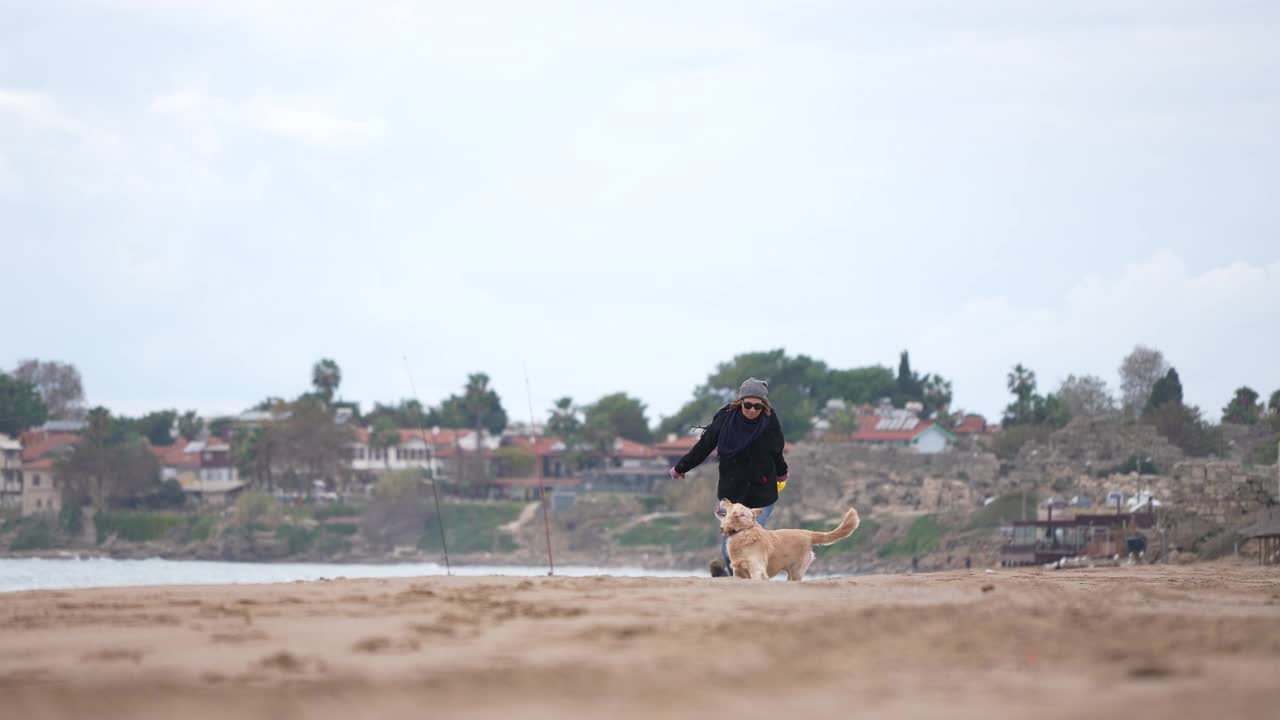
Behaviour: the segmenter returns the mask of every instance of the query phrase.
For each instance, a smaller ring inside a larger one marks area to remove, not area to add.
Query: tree
[[[547,423],[547,433],[559,437],[570,447],[581,431],[582,423],[580,416],[580,409],[575,406],[571,397],[565,396],[556,400]]]
[[[431,514],[427,500],[424,479],[421,472],[414,470],[401,470],[387,473],[373,488],[373,498],[363,516],[362,534],[373,545],[388,548],[400,545],[417,545],[423,534],[427,521]]]
[[[204,427],[204,422],[194,410],[189,410],[180,417],[178,421],[178,429],[180,436],[190,441],[198,438]]]
[[[289,405],[290,414],[286,420],[267,426],[266,433],[271,450],[271,465],[273,476],[278,470],[280,483],[284,488],[311,494],[314,481],[322,481],[330,485],[343,485],[349,474],[349,448],[356,440],[354,429],[349,425],[335,423],[332,409],[318,399],[305,398]]]
[[[1112,412],[1115,408],[1115,402],[1104,380],[1094,375],[1083,375],[1078,377],[1073,374],[1063,381],[1055,394],[1071,416],[1094,417]]]
[[[98,407],[89,412],[85,432],[70,454],[57,462],[57,471],[64,484],[64,501],[92,505],[97,511],[122,502],[133,502],[159,492],[161,486],[159,462],[150,451],[144,438],[132,431],[113,428],[114,420],[105,408]]]
[[[20,362],[14,372],[14,376],[17,380],[28,383],[34,386],[48,409],[48,414],[51,419],[78,420],[84,417],[84,394],[81,376],[77,368],[73,364],[53,361],[42,361],[35,359],[27,359]]]
[[[341,370],[335,361],[324,357],[313,366],[312,375],[312,383],[317,393],[326,403],[332,401],[334,394],[341,382]]]
[[[397,405],[375,403],[373,408],[364,418],[367,423],[376,424],[379,418],[388,417],[394,421],[397,427],[404,428],[421,428],[427,426],[427,415],[418,401],[413,399],[401,399]]]
[[[215,417],[208,424],[209,433],[225,440],[231,440],[230,432],[234,422],[233,418],[227,417]]]
[[[1058,428],[1065,426],[1072,417],[1070,411],[1057,395],[1050,393],[1041,398],[1037,396],[1035,404],[1034,415],[1036,422]]]
[[[859,427],[859,416],[857,411],[848,407],[836,410],[830,413],[827,419],[830,425],[831,432],[841,434],[850,434],[856,432]]]
[[[829,370],[824,383],[820,386],[823,406],[830,398],[840,399],[851,405],[874,404],[882,398],[892,397],[896,387],[896,379],[891,369],[883,366],[869,366],[844,370],[836,369]]]
[[[390,417],[385,416],[377,418],[369,438],[370,447],[381,452],[386,465],[389,469],[389,450],[399,444],[400,436],[396,421]]]
[[[1268,405],[1269,411],[1271,415],[1280,415],[1280,388],[1271,394]]]
[[[1036,393],[1036,379],[1035,372],[1018,363],[1007,375],[1007,387],[1015,398],[1013,403],[1006,407],[1003,422],[1005,426],[1024,425],[1045,425],[1060,427],[1066,424],[1071,416],[1066,404],[1056,395],[1052,393],[1043,396]]]
[[[903,350],[900,354],[900,358],[896,380],[896,396],[894,400],[895,406],[901,407],[906,402],[912,400],[922,400],[922,383],[918,375],[911,370],[908,350]]]
[[[428,423],[443,427],[485,430],[494,435],[501,433],[507,424],[508,418],[498,395],[490,386],[490,377],[484,373],[469,374],[462,395],[452,395],[444,400],[438,409],[433,408],[427,415]]]
[[[645,405],[639,400],[620,392],[603,396],[594,403],[584,408],[584,426],[606,425],[613,436],[623,438],[642,443],[652,442],[653,438],[645,413]]]
[[[1170,367],[1166,374],[1154,384],[1149,398],[1144,410],[1144,415],[1150,411],[1169,403],[1183,404],[1183,390],[1178,373],[1175,368]]]
[[[740,384],[750,376],[769,382],[769,400],[788,438],[802,437],[812,431],[812,422],[817,410],[834,398],[858,405],[890,397],[900,406],[907,400],[925,401],[924,388],[928,375],[921,377],[910,370],[909,357],[900,358],[907,361],[903,378],[911,396],[904,398],[899,392],[897,381],[891,368],[876,365],[849,369],[831,369],[824,363],[804,355],[788,356],[783,349],[741,354],[716,367],[703,384],[695,388],[692,399],[671,416],[663,418],[656,429],[659,434],[680,433],[708,424],[716,411],[735,398]],[[950,400],[951,384],[938,376],[934,386],[938,400]]]
[[[178,417],[176,410],[164,410],[151,412],[132,422],[134,431],[143,436],[153,445],[160,446],[168,446],[174,444],[173,430]],[[129,423],[128,418],[120,418],[122,422]]]
[[[230,441],[234,464],[240,477],[250,479],[255,486],[274,490],[274,479],[272,471],[274,448],[273,441],[274,435],[269,433],[265,427],[241,427],[236,429]]]
[[[1036,386],[1036,379],[1034,371],[1028,369],[1019,363],[1007,374],[1007,388],[1014,395],[1015,401],[1006,407],[1003,420],[1004,425],[1027,424],[1034,422],[1034,402]]]
[[[659,432],[684,432],[695,426],[705,426],[717,410],[735,398],[741,383],[751,376],[769,382],[769,400],[788,437],[800,437],[812,430],[812,419],[820,402],[825,403],[829,390],[827,365],[803,355],[788,357],[783,349],[770,351],[740,354],[728,362],[719,364],[703,384],[694,389],[694,398],[676,413],[659,424]]]
[[[1123,360],[1119,370],[1121,382],[1121,399],[1124,410],[1130,415],[1136,415],[1146,406],[1155,384],[1170,369],[1161,351],[1138,344]]]
[[[1213,454],[1221,454],[1223,443],[1221,428],[1212,426],[1203,420],[1199,408],[1185,405],[1179,402],[1169,402],[1151,410],[1142,420],[1154,425],[1158,433],[1189,455],[1195,457],[1203,457]]]
[[[533,474],[536,467],[536,459],[534,453],[526,447],[512,446],[497,449],[495,453],[498,466],[497,471],[497,477],[527,477]]]
[[[1236,390],[1233,399],[1223,408],[1223,422],[1227,422],[1252,425],[1257,423],[1262,417],[1262,405],[1258,402],[1259,394],[1247,386],[1242,386]]]
[[[945,413],[949,407],[952,399],[952,383],[939,375],[929,374],[923,377],[922,390],[922,399],[927,415],[936,412]]]
[[[48,418],[47,407],[33,384],[15,379],[6,374],[0,373],[0,432],[15,438],[27,429],[43,424]]]

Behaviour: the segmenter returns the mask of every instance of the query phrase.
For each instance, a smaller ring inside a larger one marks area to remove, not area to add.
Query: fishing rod
[[[554,576],[554,562],[550,534],[545,482],[540,455],[538,451],[537,435],[528,373],[526,365],[524,372],[530,417],[530,440],[535,460],[535,466],[540,488],[540,496],[544,519],[544,527],[549,565],[549,576]]]
[[[420,430],[426,449],[428,461],[428,467],[432,474],[431,485],[433,493],[436,516],[439,527],[446,568],[447,575],[451,576],[451,566],[447,544],[444,520],[440,507],[440,502],[438,492],[438,481],[434,469],[432,446],[427,437],[425,408],[418,395],[406,355],[404,359],[406,371],[414,398],[419,403],[419,420]]]

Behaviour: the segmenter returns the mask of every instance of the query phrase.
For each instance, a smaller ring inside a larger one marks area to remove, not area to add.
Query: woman
[[[788,478],[788,470],[783,454],[785,443],[781,426],[769,403],[767,382],[750,377],[740,387],[737,399],[717,412],[697,443],[670,471],[672,479],[679,479],[703,462],[714,448],[719,455],[719,478],[716,500],[723,499],[763,510],[756,520],[761,526],[765,525]],[[722,555],[725,567],[732,575],[727,552],[727,537],[722,537]]]

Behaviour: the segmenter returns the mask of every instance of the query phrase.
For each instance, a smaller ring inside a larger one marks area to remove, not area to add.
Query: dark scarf
[[[767,425],[770,418],[763,413],[753,421],[749,420],[744,416],[739,408],[732,408],[720,431],[717,444],[717,451],[721,460],[730,459],[740,453],[760,437]]]

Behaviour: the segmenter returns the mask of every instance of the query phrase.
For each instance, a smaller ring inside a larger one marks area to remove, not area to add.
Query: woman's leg
[[[766,527],[766,524],[774,509],[776,502],[775,503],[759,509],[763,512],[756,518],[756,523],[762,527]]]

